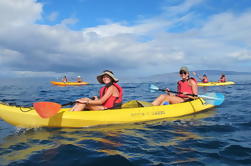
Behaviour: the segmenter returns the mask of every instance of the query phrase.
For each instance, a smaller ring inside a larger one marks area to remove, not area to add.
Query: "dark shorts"
[[[106,109],[120,109],[122,105],[122,103],[115,103],[113,107],[109,108]]]

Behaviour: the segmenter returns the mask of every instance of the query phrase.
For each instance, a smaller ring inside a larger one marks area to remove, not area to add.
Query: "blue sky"
[[[146,76],[177,71],[181,66],[186,65],[192,70],[218,70],[249,71],[251,67],[251,0],[245,0],[130,0],[0,0],[0,76],[23,76],[40,77],[49,76],[56,77],[66,73],[70,75],[80,75],[88,77],[93,77],[105,69],[111,69],[121,77]]]

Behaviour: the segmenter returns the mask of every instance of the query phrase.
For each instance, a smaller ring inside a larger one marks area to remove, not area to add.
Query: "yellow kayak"
[[[167,118],[178,117],[195,113],[214,107],[216,105],[209,104],[201,98],[195,100],[187,102],[177,104],[157,106],[154,106],[138,104],[140,101],[135,100],[122,105],[122,109],[116,109],[101,111],[82,111],[70,112],[69,109],[71,108],[62,108],[57,114],[52,117],[48,118],[41,118],[34,109],[33,107],[27,108],[5,105],[7,104],[0,104],[0,118],[9,123],[17,127],[25,128],[48,127],[65,127],[74,128],[95,126],[102,125],[119,124],[126,123],[130,123],[154,120],[158,119]],[[141,103],[147,103],[146,101]],[[139,105],[135,106],[135,103]],[[135,107],[137,108],[130,108]]]
[[[229,81],[225,82],[210,82],[206,83],[198,82],[197,85],[200,86],[220,86],[231,85],[235,84],[235,82]]]
[[[80,86],[90,84],[87,82],[61,82],[51,81],[51,84],[59,86]]]

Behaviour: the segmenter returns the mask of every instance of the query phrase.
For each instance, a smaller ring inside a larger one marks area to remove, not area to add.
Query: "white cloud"
[[[185,0],[184,3],[178,4],[180,5],[173,6],[163,7],[164,10],[166,15],[173,16],[177,15],[184,14],[187,12],[193,7],[203,2],[203,0]]]
[[[58,16],[58,12],[53,12],[48,16],[48,20],[51,21],[55,21],[56,20]]]
[[[179,22],[196,21],[194,15],[188,12],[192,7],[202,2],[201,0],[190,0],[176,7],[168,8],[169,14],[177,15],[179,13],[183,13],[182,17],[167,18],[163,15],[148,19],[135,21],[133,25],[128,25],[124,22],[112,22],[94,27],[82,29],[81,31],[74,31],[67,28],[67,25],[72,24],[79,20],[69,18],[62,20],[61,24],[53,26],[36,24],[36,21],[41,18],[42,9],[42,5],[36,1],[28,0],[0,0],[0,22],[6,27],[0,26],[0,64],[17,74],[41,75],[45,74],[52,75],[57,72],[77,72],[96,73],[108,68],[118,70],[122,73],[132,71],[144,74],[147,70],[149,74],[173,71],[185,64],[192,64],[189,66],[204,67],[222,67],[222,63],[228,64],[233,66],[237,61],[250,60],[250,35],[251,23],[247,20],[251,20],[251,13],[247,12],[240,15],[235,15],[231,13],[223,13],[215,15],[204,21],[201,27],[196,28],[182,32],[174,33],[165,31]]]
[[[251,60],[251,51],[249,50],[241,50],[238,52],[234,52],[229,55],[229,56],[241,61]]]
[[[220,40],[226,42],[240,42],[246,44],[248,45],[246,46],[251,46],[251,34],[250,36],[251,22],[248,20],[251,20],[251,12],[246,12],[246,13],[235,15],[232,13],[222,13],[214,16],[207,22],[203,28],[202,27],[201,33],[203,33],[203,36],[209,38],[215,38],[216,40]],[[234,45],[239,43],[233,43]]]
[[[37,20],[41,18],[42,6],[40,3],[35,3],[34,0],[0,0],[0,16],[1,26],[0,28],[4,26],[17,26],[29,24],[33,23]]]

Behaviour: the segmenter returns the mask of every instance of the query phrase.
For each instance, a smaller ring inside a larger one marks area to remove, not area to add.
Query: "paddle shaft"
[[[188,96],[198,97],[198,95],[190,94],[185,94],[181,92],[173,91],[168,90],[168,93],[169,92],[179,94],[190,95]],[[160,91],[167,91],[166,89],[157,89]]]
[[[192,74],[196,76],[198,79],[203,80],[200,76],[201,75],[196,74],[198,73],[192,72]]]
[[[172,91],[168,91],[169,92],[178,94],[182,94],[194,97],[198,97],[210,99],[214,100],[219,99],[214,97],[209,96],[201,95],[187,94],[181,93],[182,92]],[[165,89],[159,89],[159,91],[167,91]]]
[[[76,103],[76,101],[72,102],[71,102],[61,105],[63,108],[63,106],[72,105]],[[93,100],[96,98],[94,97],[89,98],[92,100]]]
[[[77,102],[71,102],[67,103],[62,105],[63,106],[72,105],[76,103]]]

